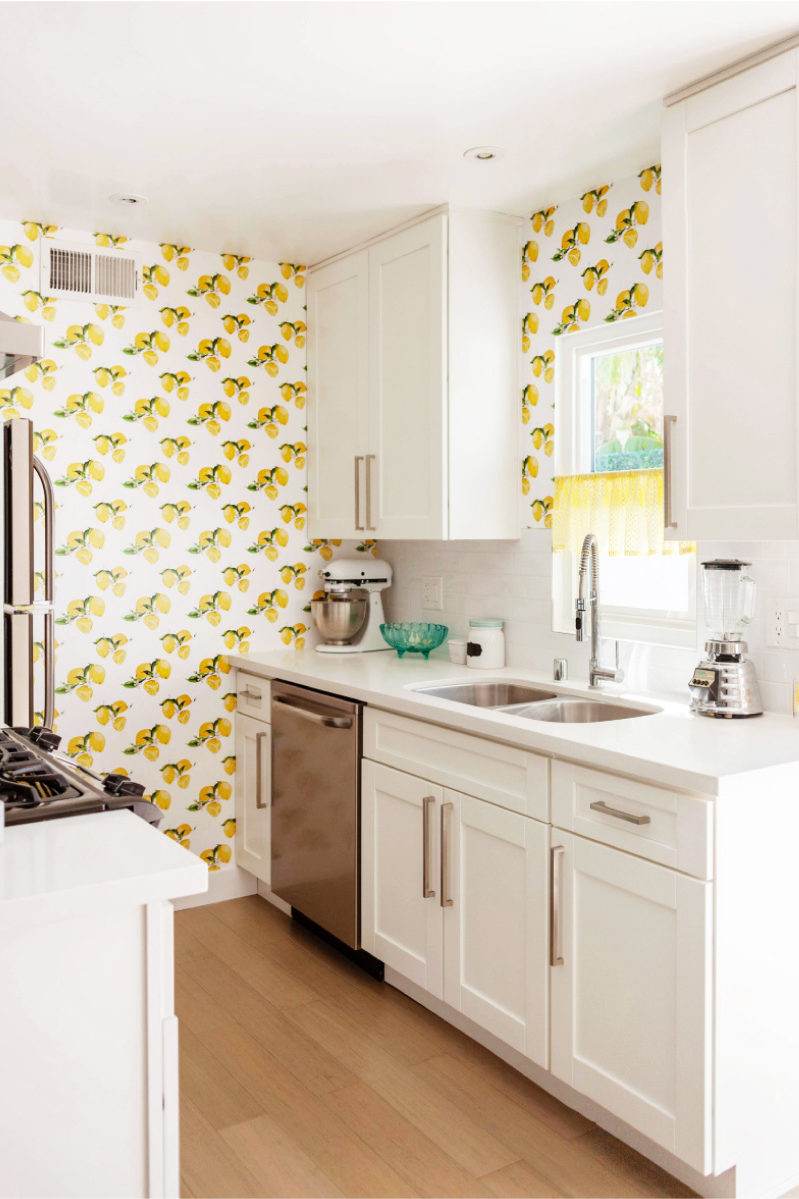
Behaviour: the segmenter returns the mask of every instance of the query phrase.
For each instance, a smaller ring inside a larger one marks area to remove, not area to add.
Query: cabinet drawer
[[[364,714],[364,755],[368,758],[523,814],[545,821],[549,820],[549,763],[547,758],[519,749],[423,722],[368,708]]]
[[[239,671],[237,683],[237,710],[241,713],[268,722],[270,721],[270,680]]]
[[[552,821],[553,825],[704,879],[713,878],[712,809],[711,801],[561,761],[553,761],[552,766]]]

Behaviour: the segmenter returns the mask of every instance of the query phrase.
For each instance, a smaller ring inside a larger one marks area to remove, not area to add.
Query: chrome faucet
[[[578,597],[575,606],[576,610],[575,629],[577,641],[583,641],[585,633],[584,627],[586,610],[585,593],[590,560],[591,579],[589,597],[591,624],[591,653],[589,667],[589,685],[594,688],[603,680],[619,682],[623,680],[624,675],[619,666],[619,646],[616,640],[616,668],[602,667],[599,662],[599,576],[597,540],[594,534],[588,533],[584,539],[580,556]]]

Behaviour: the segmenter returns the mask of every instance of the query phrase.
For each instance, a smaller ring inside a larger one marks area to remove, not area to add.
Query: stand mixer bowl
[[[328,644],[339,645],[349,644],[361,630],[366,620],[368,604],[367,597],[356,591],[341,594],[331,593],[311,601],[312,614],[315,625]]]

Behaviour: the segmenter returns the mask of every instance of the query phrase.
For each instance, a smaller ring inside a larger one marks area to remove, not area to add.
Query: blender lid
[[[702,562],[701,566],[706,569],[723,570],[731,571],[740,569],[743,567],[751,566],[751,562],[735,559],[716,559]]]

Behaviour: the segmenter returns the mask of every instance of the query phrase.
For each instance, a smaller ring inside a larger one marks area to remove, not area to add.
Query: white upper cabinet
[[[407,539],[514,539],[519,536],[518,317],[516,306],[519,247],[518,220],[504,215],[451,208],[310,271],[308,284],[309,378],[309,532],[312,537]]]
[[[799,537],[799,454],[797,436],[797,145],[797,50],[790,51],[698,92],[666,109],[662,145],[665,265],[665,412],[677,418],[670,426],[671,444],[667,459],[667,536],[685,539],[755,540]]]
[[[447,217],[442,214],[377,244],[369,250],[370,450],[367,464],[366,525],[384,539],[442,538],[446,536],[446,408],[447,360],[446,329]],[[321,455],[325,456],[328,448],[321,442]]]
[[[315,526],[320,513],[324,513],[324,536],[336,538],[353,537],[364,530],[356,511],[356,491],[361,485],[363,461],[356,460],[368,438],[368,347],[366,336],[368,321],[368,253],[363,251],[333,262],[316,273],[308,290],[308,325],[314,332],[308,343],[308,371],[314,387],[314,401],[309,406],[309,444],[325,446],[325,453],[309,452],[309,522]]]

